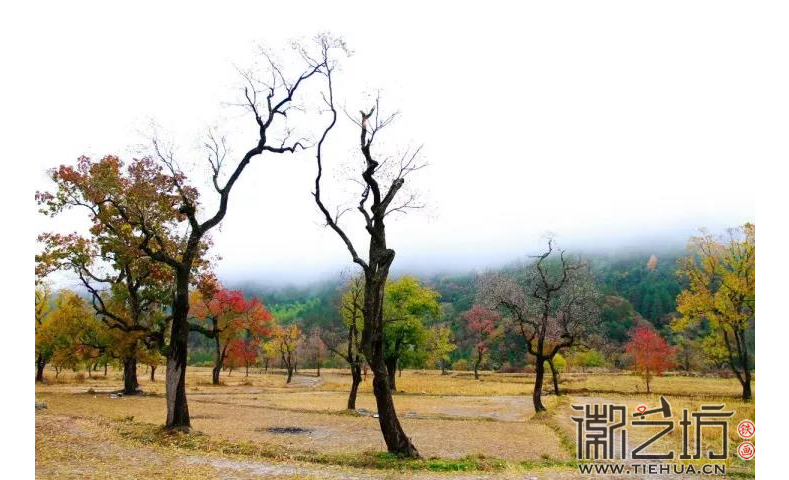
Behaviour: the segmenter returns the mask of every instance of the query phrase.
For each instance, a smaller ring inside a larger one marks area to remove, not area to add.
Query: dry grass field
[[[545,398],[549,413],[535,415],[530,399],[532,376],[521,374],[485,374],[480,382],[465,372],[443,376],[434,371],[405,371],[399,379],[395,402],[403,425],[425,460],[405,461],[388,456],[379,431],[369,378],[362,386],[357,404],[359,414],[344,410],[350,378],[344,370],[324,370],[319,378],[313,370],[299,373],[287,387],[280,372],[223,375],[223,386],[211,386],[209,368],[189,368],[188,390],[193,432],[189,434],[167,434],[160,430],[165,414],[163,373],[152,383],[140,368],[140,383],[146,395],[127,397],[112,395],[121,383],[120,373],[111,371],[105,379],[99,371],[91,378],[64,371],[56,381],[54,372],[47,371],[47,384],[36,386],[36,401],[46,403],[48,408],[36,411],[36,473],[39,478],[412,478],[582,478],[574,461],[576,429],[570,404],[592,402],[626,403],[633,412],[638,405],[658,406],[660,393],[671,401],[675,422],[681,418],[681,409],[698,410],[700,403],[722,403],[736,411],[729,434],[730,450],[740,442],[734,427],[742,418],[754,418],[754,404],[745,404],[737,399],[739,384],[733,379],[670,376],[654,379],[653,394],[646,395],[640,378],[625,374],[565,373],[561,387],[568,393],[559,397],[550,394]],[[731,455],[727,465],[729,475],[744,479],[753,476],[753,462],[745,462]],[[677,428],[658,445],[681,445],[681,430]],[[720,442],[720,433],[704,431],[705,447]],[[650,437],[649,433],[629,430],[631,442]]]

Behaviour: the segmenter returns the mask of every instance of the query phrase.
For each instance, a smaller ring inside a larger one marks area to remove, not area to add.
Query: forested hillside
[[[584,254],[583,258],[590,263],[597,287],[605,297],[601,313],[603,330],[606,336],[621,346],[627,339],[627,332],[642,319],[649,321],[659,330],[667,332],[669,322],[676,309],[676,297],[683,288],[676,273],[677,262],[686,252],[681,247],[657,252],[633,250],[621,253],[599,254]],[[228,288],[241,290],[246,297],[260,299],[282,325],[298,323],[306,333],[316,327],[328,329],[340,322],[338,306],[345,280],[339,276],[335,279],[302,286],[290,286],[277,288],[257,286],[253,279],[237,284],[229,284]],[[458,346],[450,355],[451,361],[468,357],[472,348],[471,342],[463,340],[469,335],[460,316],[474,305],[477,294],[478,271],[462,274],[445,275],[436,274],[419,278],[422,283],[439,293],[442,310],[442,317],[430,320],[435,323],[448,325]],[[499,340],[491,345],[487,359],[492,366],[522,366],[528,362],[524,343],[520,336],[502,330]],[[190,336],[190,362],[210,364],[212,357],[212,341],[193,332]],[[501,269],[506,271],[518,268],[518,264],[514,263]]]

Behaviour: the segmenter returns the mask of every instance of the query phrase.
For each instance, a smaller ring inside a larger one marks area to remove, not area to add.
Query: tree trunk
[[[214,366],[212,370],[212,385],[219,385],[220,376],[223,366],[223,355],[221,350],[220,341],[218,335],[214,338],[215,342],[215,359]]]
[[[743,388],[743,393],[742,397],[744,401],[752,401],[751,378],[749,352],[744,329],[739,329],[734,331],[739,359],[739,361],[743,371],[741,376],[733,364],[732,368],[740,381]]]
[[[173,430],[189,430],[191,426],[187,401],[185,384],[187,361],[188,320],[187,319],[189,307],[188,298],[189,276],[189,269],[178,269],[177,274],[177,287],[173,310],[173,316],[171,332],[170,346],[166,367],[166,387],[167,409],[166,428]]]
[[[554,394],[558,396],[560,395],[559,385],[558,380],[558,373],[556,369],[554,364],[553,359],[549,359],[548,362],[551,370],[553,382],[554,390]]]
[[[43,375],[46,362],[43,356],[39,354],[36,361],[36,382],[43,383],[44,379]]]
[[[290,365],[288,365],[287,368],[287,377],[286,384],[290,384],[291,382],[294,370],[294,368]]]
[[[386,249],[384,243],[382,253],[380,246],[376,248],[374,237],[371,241],[371,259],[383,255],[389,256],[387,260],[377,272],[365,271],[365,293],[363,310],[365,327],[362,333],[362,348],[373,374],[373,391],[376,401],[379,423],[388,451],[401,456],[413,458],[419,458],[419,452],[405,433],[398,419],[392,396],[392,390],[390,386],[390,375],[395,369],[389,370],[384,359],[383,316],[383,305],[385,281],[388,275],[388,269],[394,257],[394,251]],[[392,366],[396,368],[396,362]]]
[[[317,377],[321,377],[321,368],[320,364],[318,364],[317,369]]]
[[[533,403],[536,412],[546,411],[546,409],[542,403],[541,399],[545,368],[544,367],[545,359],[541,357],[536,357],[536,374],[533,395]]]
[[[388,382],[388,373],[385,366],[382,362],[375,362],[373,369],[373,391],[375,395],[377,408],[379,416],[379,424],[389,451],[406,457],[419,458],[418,452],[403,430],[398,419]]]
[[[446,375],[445,366],[445,362],[442,358],[441,360],[440,358],[439,363],[441,374],[442,375]]]
[[[389,386],[391,389],[391,391],[397,391],[396,384],[397,362],[397,358],[386,358],[385,364],[388,376]]]
[[[245,365],[245,377],[248,377],[249,375],[249,365]]]
[[[155,382],[155,373],[157,366],[153,365],[152,365],[150,367],[150,380],[151,382]]]
[[[351,388],[348,399],[347,408],[349,410],[356,410],[356,400],[359,386],[362,381],[362,377],[361,368],[358,364],[352,364],[351,367],[352,379],[352,383]]]
[[[137,376],[137,361],[135,357],[132,357],[123,361],[123,376],[124,380],[123,395],[134,395],[139,393],[139,386]]]
[[[744,373],[745,380],[742,384],[743,389],[743,393],[742,395],[743,401],[751,401],[753,397],[752,398],[751,379],[751,375],[750,371],[746,369]]]
[[[475,380],[479,380],[479,376],[478,372],[480,364],[481,364],[483,353],[478,351],[478,356],[474,366],[474,374]]]
[[[102,375],[106,378],[107,377],[108,369],[108,364],[106,361],[104,364],[104,375]]]

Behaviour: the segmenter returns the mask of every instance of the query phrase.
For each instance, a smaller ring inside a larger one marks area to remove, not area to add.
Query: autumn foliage
[[[489,350],[491,340],[497,323],[499,319],[499,313],[479,305],[474,305],[471,309],[464,313],[463,317],[466,323],[468,331],[474,341],[475,357],[474,370],[475,378],[479,380],[478,370],[484,358],[485,353]]]
[[[256,362],[259,351],[259,340],[270,333],[273,316],[257,298],[246,300],[242,292],[223,288],[213,277],[208,276],[198,281],[198,289],[192,293],[190,301],[191,305],[190,316],[198,322],[192,327],[213,339],[215,346],[215,358],[211,381],[215,384],[219,384],[219,375],[226,363],[228,367],[249,367]]]
[[[287,374],[287,378],[286,382],[290,384],[295,367],[297,350],[303,342],[303,334],[301,329],[297,324],[286,326],[275,325],[272,334],[272,342],[281,359],[282,363],[286,370]]]
[[[647,389],[647,393],[650,393],[650,382],[652,377],[656,375],[659,376],[664,372],[674,366],[673,355],[674,357],[674,348],[668,345],[666,341],[654,330],[648,327],[637,327],[630,334],[630,340],[626,345],[626,352],[633,357],[633,369],[645,378]]]

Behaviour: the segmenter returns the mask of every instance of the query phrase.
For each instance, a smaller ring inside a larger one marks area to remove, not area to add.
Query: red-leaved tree
[[[651,378],[655,375],[660,376],[664,372],[674,366],[673,358],[675,351],[656,331],[648,327],[638,327],[629,332],[630,340],[626,345],[626,352],[633,357],[633,366],[634,370],[645,378],[647,390],[650,394],[650,384]]]
[[[190,301],[191,305],[190,316],[198,321],[198,324],[190,323],[190,330],[199,331],[215,341],[215,359],[212,374],[212,383],[218,386],[220,374],[230,353],[230,348],[235,340],[256,340],[269,334],[273,316],[256,297],[249,301],[245,300],[242,292],[223,288],[213,276],[207,275],[198,281],[198,289],[192,293]],[[235,366],[247,365],[246,360]],[[233,360],[240,359],[237,354]]]
[[[469,335],[475,343],[474,347],[476,354],[474,361],[474,371],[475,379],[479,379],[478,370],[484,358],[485,353],[489,350],[491,341],[494,333],[496,324],[501,316],[495,311],[476,304],[463,314],[463,315]]]
[[[227,356],[228,364],[232,366],[245,367],[245,376],[248,376],[249,371],[249,367],[254,365],[257,361],[260,351],[259,340],[252,338],[248,339],[236,338],[229,342],[227,350]]]

